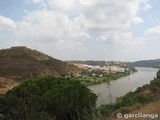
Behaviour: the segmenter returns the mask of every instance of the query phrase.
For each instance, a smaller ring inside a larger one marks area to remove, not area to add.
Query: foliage
[[[63,78],[45,77],[41,77],[43,78],[39,78],[30,80],[24,82],[20,85],[14,88],[10,91],[5,94],[0,100],[0,108],[2,108],[0,112],[3,116],[3,120],[87,120],[92,119],[94,110],[95,109],[97,96],[94,94],[87,88],[79,82],[76,80],[72,80]]]
[[[151,100],[152,102],[152,99],[148,97],[137,94],[133,92],[129,92],[129,93],[122,97],[117,99],[115,103],[111,104],[103,105],[97,108],[97,112],[98,110],[97,114],[100,115],[110,116],[109,115],[109,114],[121,108],[127,108],[133,105],[142,104],[146,104],[150,102]]]
[[[150,84],[150,88],[152,92],[157,93],[155,92],[160,91],[160,77],[157,76],[157,79],[151,81]]]
[[[132,107],[134,107],[138,105],[138,106],[140,105],[144,105],[149,103],[160,99],[159,95],[160,89],[160,71],[158,71],[157,74],[157,78],[156,78],[150,82],[150,84],[145,85],[142,87],[136,88],[138,89],[134,92],[130,92],[128,93],[124,96],[117,99],[115,103],[111,104],[102,105],[98,107],[96,111],[98,117],[99,116],[108,116],[112,114],[110,113],[115,113],[113,112],[117,111],[121,113],[123,113],[124,110],[125,112],[125,113]],[[147,93],[145,93],[145,91],[150,91]]]
[[[86,75],[85,75],[78,77],[78,80],[80,80],[82,84],[86,85],[86,86],[98,84],[111,80],[117,80],[119,78],[126,76],[130,74],[129,72],[116,72],[118,73],[109,72],[103,73],[103,76],[99,77],[101,76],[92,76],[92,74],[97,72],[98,71],[94,72],[88,73],[86,71]],[[100,75],[102,74],[97,74]]]
[[[160,78],[160,69],[157,73],[157,78]]]

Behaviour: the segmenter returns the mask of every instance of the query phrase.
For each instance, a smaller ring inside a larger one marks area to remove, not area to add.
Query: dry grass
[[[9,90],[13,88],[15,86],[19,84],[11,79],[9,79],[2,77],[0,77],[0,94],[4,94]]]
[[[160,117],[160,101],[156,101],[158,102],[155,102],[148,104],[144,106],[139,107],[141,108],[134,109],[128,113],[125,114],[141,114],[139,113],[148,114],[158,114],[159,116]],[[115,115],[109,118],[103,118],[98,120],[149,120],[149,118],[131,118],[125,119],[124,117],[120,119],[116,117],[118,116]],[[153,120],[160,120],[157,118],[156,118]]]
[[[62,75],[65,76],[70,76],[71,74],[76,75],[79,73],[83,72],[82,71],[81,69],[73,65],[63,61],[59,60],[58,60],[38,51],[34,50],[24,47],[14,47],[10,49],[8,49],[0,50],[0,76],[2,76],[6,78],[9,78],[17,81],[21,81],[35,77],[50,75],[56,76],[57,77]]]

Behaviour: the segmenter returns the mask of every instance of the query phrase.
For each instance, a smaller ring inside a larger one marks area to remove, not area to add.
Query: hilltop
[[[75,76],[81,72],[81,69],[77,67],[72,64],[53,58],[43,53],[36,50],[32,50],[32,49],[25,47],[21,46],[19,47],[13,47],[9,49],[4,49],[0,50],[0,82],[1,80],[0,86],[3,86],[4,88],[4,85],[2,85],[6,79],[10,79],[13,81],[19,82],[23,80],[41,76],[51,75],[56,76],[66,76],[75,75]],[[10,84],[7,84],[5,81],[5,85],[8,86],[10,86]]]
[[[42,76],[46,75],[63,76],[71,75],[71,74],[75,75],[79,73],[80,71],[80,69],[72,64],[53,58],[43,53],[36,50],[33,50],[26,47],[13,47],[9,49],[0,50],[0,75],[1,77],[10,78],[16,80],[22,80],[34,77]]]

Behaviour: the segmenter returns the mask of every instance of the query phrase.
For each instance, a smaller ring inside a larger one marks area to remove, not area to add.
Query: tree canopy
[[[0,117],[4,120],[91,120],[93,117],[92,113],[94,112],[96,106],[96,102],[97,96],[91,92],[88,88],[76,80],[72,80],[64,78],[56,78],[49,76],[50,77],[45,77],[28,80],[24,82],[18,86],[7,92],[4,96],[0,98]]]
[[[157,78],[160,78],[160,69],[157,73]]]

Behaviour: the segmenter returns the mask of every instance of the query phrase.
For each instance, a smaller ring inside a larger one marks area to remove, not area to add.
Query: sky
[[[0,49],[4,49],[9,48],[13,46],[26,46],[29,48],[35,49],[51,56],[58,59],[63,60],[104,60],[108,61],[112,60],[129,61],[145,60],[150,59],[156,59],[160,58],[159,53],[160,49],[159,45],[160,45],[160,0],[0,0]]]

